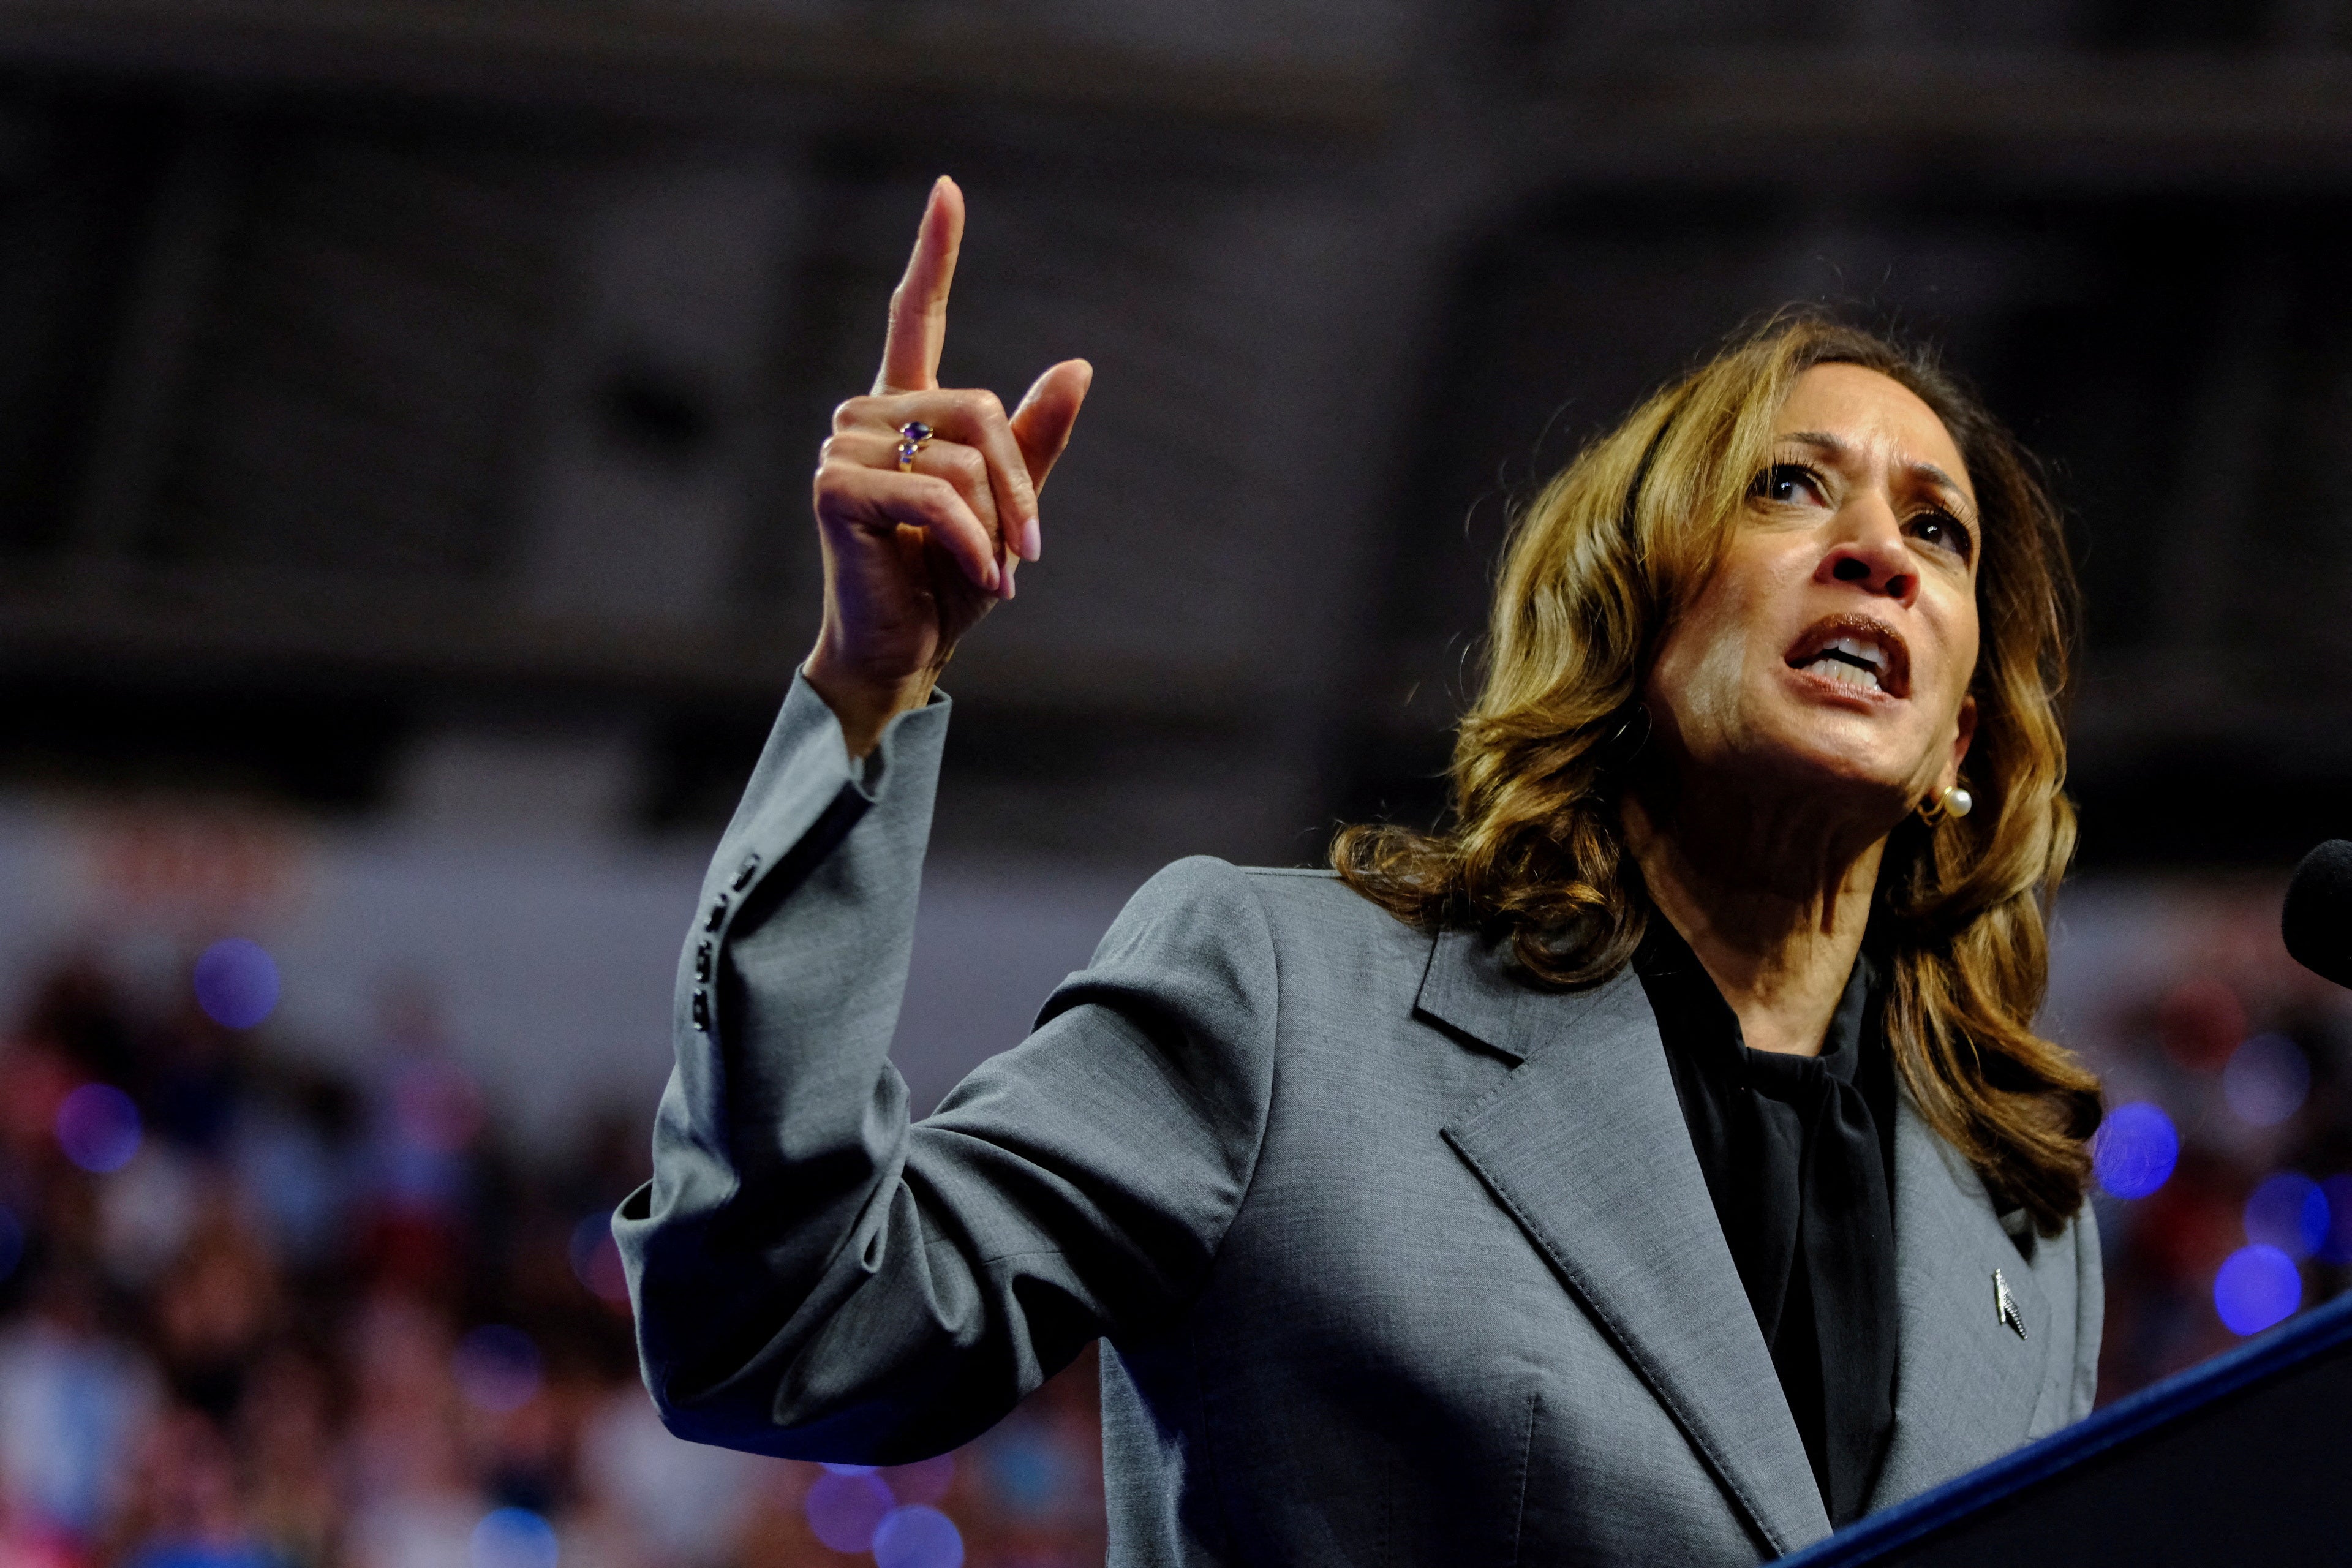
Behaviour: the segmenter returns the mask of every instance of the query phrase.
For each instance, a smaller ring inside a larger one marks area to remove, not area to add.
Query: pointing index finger
[[[965,208],[961,190],[950,177],[941,174],[930,191],[905,275],[892,296],[884,356],[875,389],[877,395],[933,389],[944,342],[946,307],[962,236]]]

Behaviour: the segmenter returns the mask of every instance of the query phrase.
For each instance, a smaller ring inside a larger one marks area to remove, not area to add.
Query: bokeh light
[[[2213,1286],[2214,1307],[2224,1323],[2236,1334],[2251,1336],[2292,1316],[2301,1306],[2302,1279],[2294,1260],[2277,1247],[2255,1243],[2231,1255],[2221,1267]]]
[[[214,942],[195,962],[193,984],[197,1002],[206,1016],[225,1027],[248,1029],[267,1019],[278,1004],[281,988],[278,968],[270,954],[257,943],[244,939],[231,938]]]
[[[2249,1241],[2272,1246],[2297,1260],[2312,1258],[2329,1238],[2331,1228],[2331,1204],[2318,1183],[2296,1172],[2281,1172],[2264,1180],[2249,1198],[2244,1210],[2244,1226]]]
[[[2340,1173],[2326,1178],[2320,1184],[2323,1194],[2329,1206],[2330,1222],[2327,1234],[2317,1249],[2316,1256],[2320,1261],[2338,1267],[2352,1263],[2352,1173]]]
[[[2095,1171],[2100,1184],[2114,1196],[2128,1199],[2143,1198],[2158,1191],[2170,1176],[2179,1159],[2179,1141],[2171,1120],[2158,1106],[2146,1102],[2129,1102],[2107,1113],[2095,1137],[2093,1150]]]
[[[2309,1064],[2300,1047],[2283,1035],[2265,1033],[2246,1039],[2232,1055],[2223,1070],[2223,1091],[2228,1103],[2240,1118],[2256,1126],[2274,1126],[2293,1116],[2302,1107],[2311,1083]]]
[[[476,1525],[469,1541],[470,1568],[557,1568],[561,1550],[556,1532],[546,1519],[529,1510],[507,1506],[491,1511]]]
[[[1051,1429],[1040,1423],[1013,1420],[998,1428],[982,1459],[992,1491],[1009,1513],[1041,1526],[1066,1514],[1076,1504],[1084,1479],[1066,1445],[1057,1442]]]
[[[23,1258],[26,1243],[26,1235],[22,1225],[12,1211],[4,1205],[0,1205],[0,1281],[12,1276]]]
[[[821,1542],[838,1552],[864,1552],[871,1549],[877,1528],[897,1504],[888,1485],[870,1471],[847,1473],[830,1467],[811,1484],[804,1504],[808,1522]]]
[[[599,1210],[583,1218],[572,1230],[569,1247],[569,1258],[574,1276],[586,1289],[609,1304],[619,1305],[628,1301],[625,1270],[611,1228],[612,1210]]]
[[[873,1533],[871,1549],[879,1568],[961,1568],[965,1554],[961,1534],[951,1519],[932,1507],[915,1505],[898,1508],[886,1516]]]
[[[55,1136],[67,1157],[83,1170],[101,1173],[116,1171],[128,1164],[137,1152],[142,1140],[141,1116],[129,1096],[110,1085],[92,1082],[77,1087],[59,1102],[54,1123]]]
[[[529,1403],[539,1392],[542,1380],[542,1363],[538,1346],[525,1331],[509,1325],[494,1324],[475,1328],[461,1339],[452,1358],[453,1375],[462,1395],[476,1407],[495,1414],[507,1414]]]

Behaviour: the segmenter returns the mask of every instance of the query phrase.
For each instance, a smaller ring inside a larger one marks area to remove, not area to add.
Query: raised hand
[[[992,391],[939,388],[935,376],[944,344],[946,307],[965,221],[962,195],[944,175],[930,193],[905,276],[892,298],[883,361],[874,391],[837,407],[814,479],[814,506],[824,564],[824,621],[803,673],[839,717],[852,756],[866,754],[894,714],[923,703],[957,642],[1000,598],[1012,598],[1017,562],[1037,560],[1043,542],[1036,495],[1066,444],[1093,374],[1085,360],[1066,361],[1045,371],[1010,415]],[[902,469],[901,450],[915,446],[911,464]]]

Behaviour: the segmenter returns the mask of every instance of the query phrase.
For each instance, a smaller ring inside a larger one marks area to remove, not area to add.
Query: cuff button
[[[707,931],[716,932],[724,921],[730,908],[730,900],[722,894],[714,902],[705,918],[703,929]]]
[[[714,944],[707,938],[698,942],[694,961],[694,973],[698,982],[707,984],[711,978],[714,963]]]
[[[761,864],[760,856],[753,854],[745,857],[734,876],[730,885],[733,890],[740,893],[747,888],[756,874]]]
[[[698,986],[692,994],[690,1006],[692,1022],[697,1030],[707,1033],[710,1030],[710,1013],[709,993]]]

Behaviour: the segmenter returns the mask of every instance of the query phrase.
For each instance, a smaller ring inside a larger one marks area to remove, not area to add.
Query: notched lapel
[[[1588,992],[1544,991],[1517,979],[1501,955],[1468,932],[1437,938],[1416,1009],[1520,1061],[1505,1083],[1443,1131],[1594,1316],[1692,1442],[1776,1555],[1828,1534],[1829,1523],[1798,1432],[1704,1184],[1645,994],[1630,971]]]
[[[2011,1450],[2025,1441],[2042,1385],[2053,1334],[2051,1304],[2016,1244],[2003,1229],[1976,1172],[1928,1127],[1906,1096],[1897,1107],[1894,1201],[1900,1317],[1895,1426],[1869,1506],[1874,1509],[1916,1494]],[[2026,1332],[2021,1339],[1999,1310],[1996,1269]]]

